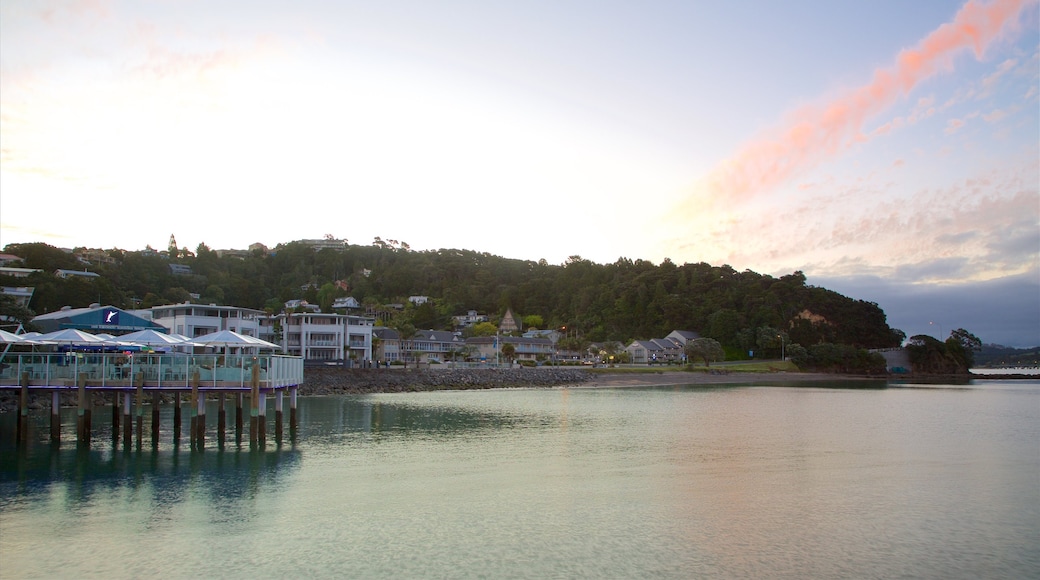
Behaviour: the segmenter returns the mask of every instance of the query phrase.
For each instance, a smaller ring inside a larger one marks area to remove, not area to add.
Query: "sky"
[[[1037,0],[942,1],[567,1],[195,2],[190,0],[33,2],[13,0],[0,3],[0,245],[40,241],[61,247],[164,249],[173,233],[180,247],[241,248],[330,235],[364,245],[379,237],[407,242],[413,250],[459,248],[558,264],[575,255],[604,264],[623,258],[723,265],[777,276],[802,270],[810,283],[880,304],[896,329],[943,337],[964,327],[986,342],[1022,347],[1040,345],[1040,18]]]

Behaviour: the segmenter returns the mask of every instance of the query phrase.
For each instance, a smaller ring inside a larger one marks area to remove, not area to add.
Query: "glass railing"
[[[135,387],[139,381],[146,387],[190,388],[196,374],[201,387],[239,388],[250,387],[256,371],[261,388],[276,388],[301,384],[303,379],[303,362],[299,357],[266,354],[192,355],[187,354],[109,353],[87,353],[17,354],[9,353],[0,360],[0,386],[20,385],[24,379],[31,386],[76,387],[81,379],[89,387]]]

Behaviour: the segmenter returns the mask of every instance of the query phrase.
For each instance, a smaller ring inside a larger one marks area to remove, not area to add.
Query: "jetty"
[[[280,441],[283,430],[283,404],[286,392],[289,399],[289,428],[294,432],[297,425],[297,391],[304,378],[302,357],[262,353],[246,353],[239,347],[236,353],[213,354],[85,351],[69,349],[64,352],[40,353],[7,353],[0,363],[0,390],[18,391],[17,439],[26,442],[28,434],[30,395],[49,397],[51,409],[50,436],[53,443],[61,440],[61,396],[74,395],[77,409],[76,436],[80,443],[89,443],[96,401],[99,396],[112,407],[112,431],[114,439],[122,431],[124,445],[130,446],[135,434],[139,446],[143,438],[145,407],[150,405],[152,440],[158,442],[160,405],[172,399],[174,437],[179,438],[185,405],[189,416],[189,438],[193,449],[204,449],[206,433],[206,401],[216,399],[218,405],[217,432],[222,442],[227,428],[227,407],[233,402],[236,433],[242,433],[247,407],[250,444],[262,444],[266,441],[269,397],[275,399],[274,434]]]

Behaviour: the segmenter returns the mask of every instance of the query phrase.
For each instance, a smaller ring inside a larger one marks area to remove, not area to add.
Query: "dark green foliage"
[[[701,337],[688,341],[684,349],[689,361],[692,363],[697,359],[703,360],[705,366],[710,366],[710,363],[724,360],[725,356],[723,348],[719,342],[713,339]]]
[[[791,359],[800,369],[821,372],[828,372],[848,374],[884,374],[886,370],[886,363],[884,357],[880,354],[850,345],[844,344],[820,343],[805,348],[798,344],[791,345]]]
[[[268,255],[220,256],[201,243],[193,257],[188,251],[174,262],[191,267],[192,275],[172,275],[169,268],[171,259],[154,253],[113,251],[120,263],[97,269],[103,280],[86,283],[61,280],[44,271],[34,282],[1,281],[6,285],[35,285],[38,291],[31,305],[36,312],[49,312],[66,305],[78,307],[99,301],[126,308],[184,301],[191,293],[201,296],[195,300],[277,311],[286,300],[299,299],[325,306],[337,295],[350,295],[366,306],[407,302],[408,295],[430,296],[430,305],[410,310],[397,322],[418,328],[449,329],[452,316],[471,310],[494,315],[511,308],[518,317],[540,316],[545,328],[568,327],[570,335],[582,343],[663,337],[674,329],[693,330],[719,342],[726,350],[742,357],[750,349],[779,357],[781,333],[785,342],[809,345],[825,342],[849,344],[864,348],[898,346],[898,333],[887,325],[884,313],[875,303],[854,300],[825,289],[806,285],[802,272],[775,278],[750,271],[738,272],[726,265],[655,263],[625,258],[603,265],[573,255],[562,265],[497,257],[487,253],[454,249],[410,251],[405,243],[380,241],[374,245],[316,251],[301,242],[286,243]],[[32,244],[29,253],[37,263],[66,265],[69,254],[42,244]],[[5,249],[14,253],[25,245]],[[340,281],[335,291],[327,285]]]
[[[945,343],[927,335],[916,335],[910,338],[906,347],[908,351],[914,372],[930,374],[962,374],[968,372],[974,362],[974,351],[981,347],[981,340],[961,328],[952,333]]]

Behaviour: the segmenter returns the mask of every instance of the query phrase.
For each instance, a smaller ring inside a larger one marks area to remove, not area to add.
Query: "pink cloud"
[[[956,54],[969,49],[979,58],[991,43],[1016,26],[1018,17],[1026,6],[1035,4],[1037,0],[996,0],[988,4],[970,0],[955,16],[953,20],[940,26],[912,48],[905,49],[898,54],[893,65],[875,72],[870,82],[819,105],[805,107],[791,113],[782,125],[751,140],[740,150],[709,173],[703,184],[712,199],[738,201],[770,190],[867,137],[863,129],[865,121],[888,107],[941,69],[950,67]],[[935,113],[931,102],[919,103],[918,109],[927,115]],[[883,134],[893,127],[884,125],[873,134]]]

